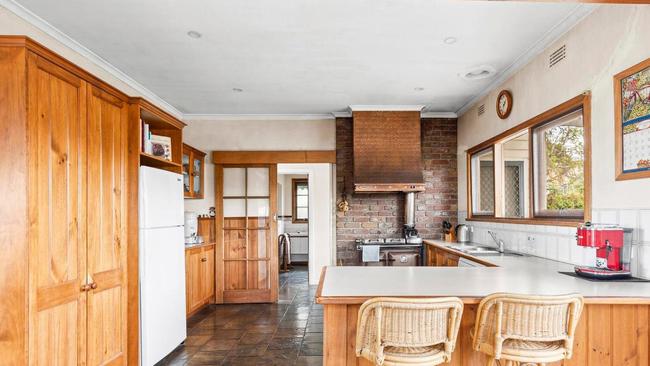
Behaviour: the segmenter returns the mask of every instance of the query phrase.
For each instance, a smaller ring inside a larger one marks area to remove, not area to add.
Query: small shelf
[[[142,152],[140,154],[140,164],[143,165],[175,172],[180,173],[182,169],[181,164]]]
[[[176,173],[182,173],[181,157],[182,153],[182,130],[185,124],[180,120],[145,100],[141,98],[130,98],[130,115],[132,120],[134,130],[139,138],[138,146],[139,154],[139,164],[142,166],[148,166],[169,171]],[[145,152],[142,145],[143,127],[144,122],[149,125],[149,130],[152,134],[169,137],[171,141],[171,161]]]

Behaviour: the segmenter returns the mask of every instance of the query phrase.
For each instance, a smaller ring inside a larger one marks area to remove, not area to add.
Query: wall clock
[[[506,119],[510,115],[512,108],[513,102],[513,98],[511,93],[507,90],[502,90],[499,94],[497,98],[496,108],[498,116],[502,119]]]

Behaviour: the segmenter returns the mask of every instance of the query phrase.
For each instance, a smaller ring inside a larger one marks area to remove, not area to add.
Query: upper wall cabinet
[[[205,153],[186,144],[183,144],[182,159],[184,194],[184,198],[189,198],[200,199],[204,198],[204,185]]]
[[[140,165],[148,166],[181,174],[182,170],[181,164],[182,146],[182,130],[185,126],[185,124],[173,116],[160,109],[144,99],[140,98],[130,98],[130,120],[135,121],[136,129],[133,133],[139,137],[139,144]]]

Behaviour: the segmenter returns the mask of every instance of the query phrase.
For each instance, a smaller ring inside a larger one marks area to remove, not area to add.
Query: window
[[[500,208],[499,212],[503,213],[503,217],[512,218],[524,218],[528,216],[529,212],[528,196],[529,192],[529,135],[527,130],[522,133],[517,134],[495,145],[495,149],[499,149],[502,157],[501,171],[499,172],[501,180],[500,190],[497,195]]]
[[[473,195],[472,200],[473,204],[472,211],[473,215],[494,215],[494,188],[495,184],[494,175],[494,156],[492,147],[478,152],[471,157],[471,168]]]
[[[583,117],[583,110],[579,109],[533,129],[534,141],[534,162],[535,200],[534,204],[536,216],[574,217],[579,218],[583,217],[585,184],[584,175],[585,149]]]
[[[590,122],[589,118],[590,100],[588,93],[574,98],[468,150],[469,176],[468,219],[489,221],[559,225],[573,225],[577,222],[589,220],[591,188],[590,173]]]
[[[292,218],[292,223],[304,223],[308,222],[309,213],[309,198],[308,179],[292,179],[292,199],[293,203]]]

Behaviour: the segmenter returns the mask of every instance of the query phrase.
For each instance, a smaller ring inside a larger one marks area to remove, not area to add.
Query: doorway
[[[309,261],[309,176],[306,174],[285,174],[278,171],[277,185],[278,183],[278,226],[277,224],[279,240],[281,244],[279,254],[280,269],[283,271],[288,271],[297,266],[307,266]]]

